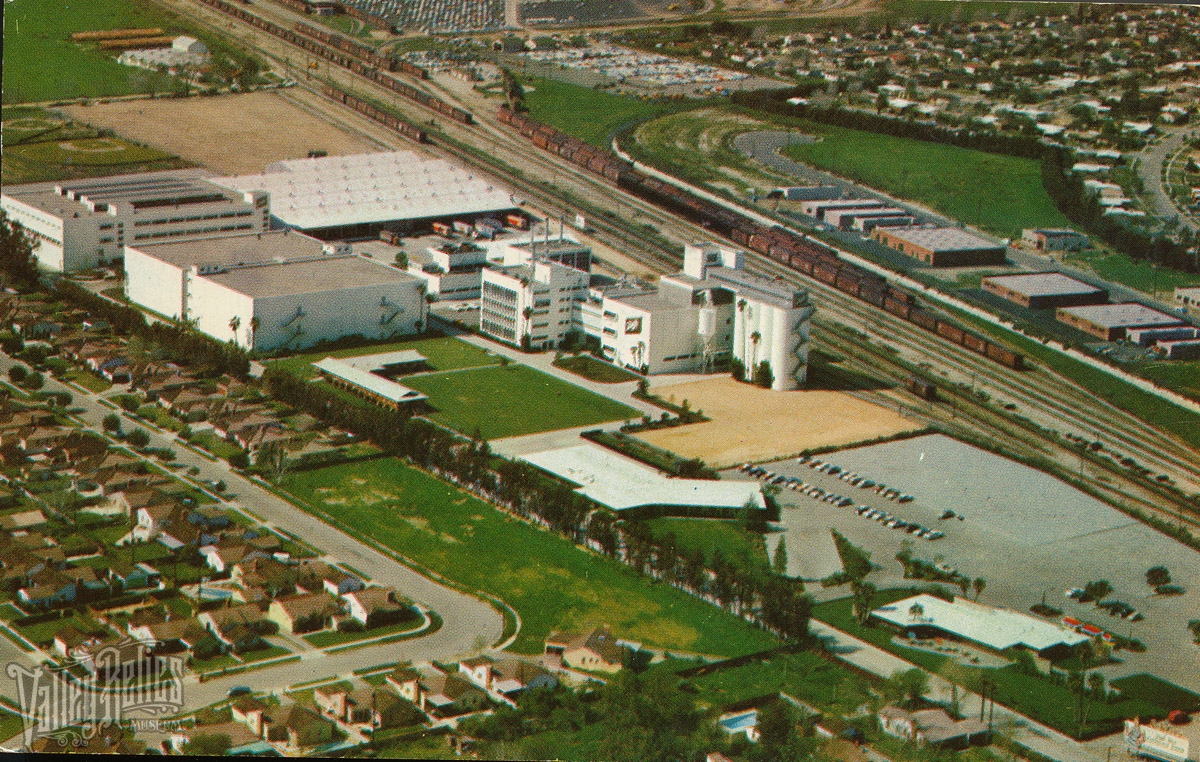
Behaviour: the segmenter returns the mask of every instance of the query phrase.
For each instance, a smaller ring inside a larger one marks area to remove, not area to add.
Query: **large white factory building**
[[[0,196],[0,208],[30,232],[37,243],[35,255],[41,267],[58,272],[74,272],[120,260],[125,245],[137,245],[192,236],[264,231],[270,226],[269,195],[260,191],[233,191],[204,179],[201,172],[184,170],[80,180],[6,186]]]
[[[330,244],[295,232],[276,231],[259,234],[210,238],[126,248],[126,292],[130,300],[167,317],[189,321],[202,333],[261,352],[301,348],[351,335],[382,339],[419,332],[427,323],[425,283],[390,266],[353,254],[348,244]]]

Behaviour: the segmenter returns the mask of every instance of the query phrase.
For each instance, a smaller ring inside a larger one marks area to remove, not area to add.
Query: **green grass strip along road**
[[[466,588],[477,589],[505,600],[519,613],[523,626],[513,648],[521,653],[539,653],[550,630],[575,630],[608,623],[616,634],[653,647],[727,656],[757,651],[775,645],[776,639],[739,619],[671,587],[651,581],[624,566],[581,549],[566,540],[518,520],[472,496],[395,459],[378,459],[292,474],[286,488],[310,511],[330,518]]]

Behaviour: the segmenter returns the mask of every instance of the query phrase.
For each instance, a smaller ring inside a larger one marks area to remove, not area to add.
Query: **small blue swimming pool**
[[[754,727],[757,723],[757,709],[724,718],[719,721],[720,726],[728,732],[732,733],[742,731]]]

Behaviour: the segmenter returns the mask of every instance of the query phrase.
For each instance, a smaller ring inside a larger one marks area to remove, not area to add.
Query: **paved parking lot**
[[[870,579],[881,588],[904,583],[895,555],[907,540],[917,558],[949,564],[971,578],[982,577],[988,583],[980,601],[1024,611],[1044,597],[1049,604],[1125,636],[1141,639],[1149,648],[1145,654],[1118,653],[1123,662],[1104,669],[1108,678],[1149,671],[1200,693],[1200,647],[1191,643],[1185,624],[1200,612],[1200,554],[1044,473],[938,434],[824,455],[822,459],[913,495],[916,500],[904,506],[789,460],[765,465],[769,468],[852,498],[858,503],[883,508],[899,518],[943,531],[946,537],[930,542],[858,516],[852,508],[839,508],[785,489],[782,497],[799,508],[785,510],[789,557],[797,556],[798,569],[828,569],[828,549],[803,538],[817,538],[833,527],[873,554],[873,560],[882,567]],[[1109,580],[1115,591],[1111,598],[1129,603],[1143,613],[1146,620],[1136,623],[1110,617],[1096,608],[1064,599],[1064,589],[1100,579]],[[1147,567],[1165,564],[1186,593],[1176,598],[1159,598],[1144,582]],[[826,590],[810,586],[821,600],[848,594],[845,588]],[[938,520],[946,508],[962,514],[965,520]]]

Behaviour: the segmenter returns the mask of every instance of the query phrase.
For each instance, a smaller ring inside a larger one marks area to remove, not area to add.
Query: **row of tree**
[[[1105,215],[1105,208],[1100,204],[1098,195],[1089,191],[1084,184],[1084,179],[1071,171],[1076,156],[1068,149],[1054,147],[1048,149],[1043,157],[1042,170],[1043,185],[1058,208],[1073,222],[1132,258],[1187,272],[1200,272],[1196,256],[1188,250],[1200,243],[1196,236],[1185,230],[1178,233],[1178,241],[1165,235],[1139,230],[1121,222],[1115,216]]]

